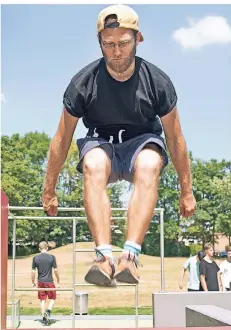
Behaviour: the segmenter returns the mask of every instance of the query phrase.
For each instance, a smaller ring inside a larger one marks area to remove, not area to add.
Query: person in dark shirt
[[[180,186],[180,214],[184,217],[190,217],[195,211],[196,203],[192,190],[190,163],[185,140],[181,128],[177,106],[177,95],[173,84],[168,75],[155,65],[136,55],[138,44],[144,40],[143,36],[139,30],[137,13],[130,7],[125,5],[112,5],[103,9],[99,14],[97,22],[98,39],[103,57],[89,64],[82,69],[72,78],[63,95],[63,103],[64,107],[56,134],[51,142],[42,197],[43,207],[49,216],[56,216],[58,211],[58,201],[55,189],[59,174],[66,159],[76,126],[81,117],[88,131],[86,137],[78,138],[79,160],[77,170],[83,174],[84,190],[84,204],[89,227],[96,246],[96,260],[85,276],[87,282],[98,285],[110,285],[113,280],[129,283],[139,283],[139,277],[137,266],[142,243],[150,223],[157,201],[160,176],[164,168],[168,164],[167,147],[179,178]],[[123,251],[119,258],[116,272],[112,253],[112,248],[110,238],[110,204],[107,188],[108,183],[114,183],[120,180],[125,180],[134,184],[134,188],[128,210],[127,233]],[[165,145],[164,132],[167,145]]]
[[[201,261],[199,266],[200,274],[200,279],[201,283],[202,291],[220,291],[219,288],[219,278],[218,273],[220,269],[219,268],[216,262],[213,260],[214,250],[213,246],[211,244],[207,243],[204,248],[206,255],[202,261]]]
[[[48,244],[43,241],[39,245],[40,254],[36,255],[33,259],[32,264],[32,274],[31,276],[32,280],[32,284],[35,288],[36,285],[35,280],[36,268],[38,272],[38,288],[44,288],[44,291],[38,291],[38,299],[40,299],[41,313],[43,317],[43,323],[49,326],[50,322],[51,311],[54,305],[56,298],[56,291],[46,291],[45,288],[56,288],[54,283],[52,273],[52,269],[54,269],[54,273],[56,277],[57,281],[57,285],[59,288],[60,284],[59,273],[57,268],[56,257],[48,253]],[[49,301],[48,309],[46,309],[46,303],[48,297]]]

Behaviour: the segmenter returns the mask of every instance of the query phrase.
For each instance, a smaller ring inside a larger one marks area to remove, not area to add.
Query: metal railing
[[[87,252],[94,251],[94,249],[76,249],[76,221],[85,221],[88,219],[86,217],[74,216],[69,217],[65,216],[49,217],[51,216],[15,216],[11,211],[43,211],[43,207],[31,207],[9,206],[9,211],[10,211],[8,219],[13,221],[13,247],[12,270],[12,328],[15,321],[15,308],[13,303],[15,299],[15,291],[44,291],[44,289],[36,288],[15,288],[15,269],[16,247],[16,226],[17,220],[58,220],[72,220],[72,233],[73,249],[72,253],[73,257],[73,267],[72,284],[72,288],[64,288],[46,289],[46,291],[73,291],[72,300],[72,328],[75,328],[75,286],[93,286],[93,284],[85,283],[75,283],[76,277],[76,252]],[[164,208],[156,208],[153,212],[160,214],[160,246],[161,268],[161,292],[164,292]],[[137,328],[139,321],[138,306],[138,284],[131,284],[121,283],[116,286],[135,286],[135,324]],[[85,208],[64,207],[60,207],[59,212],[65,211],[74,212],[85,212]],[[127,211],[127,208],[111,208],[111,211]],[[111,217],[111,220],[120,220],[127,219],[127,217]],[[118,252],[122,251],[122,249],[113,249],[113,251]]]
[[[9,302],[7,302],[7,306],[11,306],[12,310],[11,313],[11,315],[13,310],[14,313],[14,324],[12,324],[12,328],[17,328],[19,326],[20,322],[20,299],[17,299],[17,300]]]

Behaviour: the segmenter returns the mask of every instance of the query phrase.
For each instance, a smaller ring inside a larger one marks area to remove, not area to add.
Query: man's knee
[[[109,158],[107,154],[103,149],[99,148],[95,148],[86,153],[84,157],[83,162],[83,172],[84,176],[91,176],[95,178],[104,178],[109,176],[111,168],[111,163]]]
[[[158,147],[154,145],[149,147],[149,144],[146,148],[142,149],[138,156],[137,157],[135,165],[135,176],[138,178],[144,179],[151,180],[154,178],[159,178],[160,173],[163,166],[163,158],[161,154],[161,152]]]

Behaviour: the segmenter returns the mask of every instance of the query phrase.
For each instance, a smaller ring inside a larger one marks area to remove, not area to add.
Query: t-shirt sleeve
[[[184,269],[188,269],[189,267],[189,259],[187,259],[184,264],[183,267]]]
[[[224,273],[224,263],[223,262],[219,265],[220,269],[220,272],[223,273]]]
[[[199,271],[200,275],[202,275],[206,276],[206,266],[205,262],[201,261],[199,265]]]
[[[169,78],[168,77],[167,81],[164,81],[162,85],[159,87],[158,94],[157,114],[160,117],[162,117],[166,115],[171,112],[176,105],[177,103],[177,95],[173,84]]]
[[[65,91],[63,98],[63,104],[68,113],[75,117],[81,118],[82,116],[83,118],[84,110],[84,98],[80,91],[78,91],[75,85],[72,80],[71,81]]]
[[[53,256],[53,261],[52,266],[53,268],[57,268],[57,265],[56,258],[57,257]]]
[[[220,267],[218,266],[216,262],[215,261],[217,272],[221,271],[220,270]]]
[[[35,256],[32,261],[32,270],[35,270],[37,266],[36,267]]]

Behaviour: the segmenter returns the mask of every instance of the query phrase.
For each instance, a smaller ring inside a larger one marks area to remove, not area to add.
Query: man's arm
[[[181,273],[179,284],[179,288],[182,289],[183,289],[183,283],[184,277],[186,272],[189,267],[190,259],[187,259],[183,266]]]
[[[54,273],[56,277],[57,283],[58,288],[60,285],[60,280],[57,264],[56,258],[55,256],[51,256],[53,257],[53,261],[52,266],[54,269]]]
[[[204,291],[208,291],[207,284],[205,279],[205,275],[200,275],[200,279],[202,287]]]
[[[60,286],[60,280],[58,268],[55,268],[54,271],[55,277],[56,275],[57,285]]]
[[[61,117],[57,131],[50,145],[48,156],[48,160],[44,185],[44,189],[42,198],[43,202],[43,207],[48,213],[48,215],[57,215],[57,208],[58,204],[56,200],[55,189],[58,177],[60,173],[67,156],[75,129],[78,121],[78,118],[71,115],[64,109]],[[52,205],[52,201],[54,201],[54,205]]]
[[[222,291],[226,291],[224,280],[224,276],[223,272],[218,273],[220,274],[220,280]]]
[[[187,149],[186,143],[182,132],[180,122],[177,108],[175,107],[171,112],[161,118],[162,123],[166,139],[167,144],[173,164],[177,172],[179,178],[181,190],[181,196],[180,209],[181,215],[187,217],[191,216],[194,212],[196,207],[196,202],[192,192],[192,183],[190,165]]]
[[[35,286],[35,284],[36,286],[35,281],[36,272],[33,268],[31,272],[31,277],[32,285]]]
[[[206,264],[203,264],[205,263],[201,261],[199,265],[200,280],[201,284],[202,287],[204,291],[208,291],[208,289],[207,284],[205,279],[206,273]]]
[[[35,279],[36,273],[36,269],[35,256],[32,261],[32,266],[31,277],[32,285],[35,286]]]
[[[181,273],[179,284],[179,288],[182,289],[183,289],[183,282],[185,274],[187,270],[187,268],[186,270],[183,266]]]

